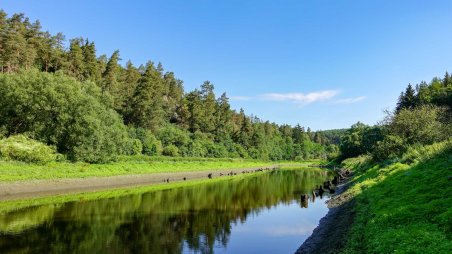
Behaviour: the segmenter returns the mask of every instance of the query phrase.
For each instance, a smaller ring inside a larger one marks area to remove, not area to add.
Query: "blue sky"
[[[442,76],[446,70],[452,71],[452,1],[347,1],[343,0],[331,1],[314,0],[310,1],[240,1],[236,0],[162,1],[53,1],[43,0],[37,1],[3,0],[0,5],[8,14],[23,12],[33,20],[39,19],[44,29],[53,33],[62,32],[69,38],[82,36],[95,41],[99,54],[110,54],[118,48],[124,63],[128,58],[138,65],[150,60],[162,63],[166,70],[175,72],[176,76],[184,81],[186,90],[191,90],[201,85],[203,81],[209,80],[214,84],[218,95],[226,90],[234,109],[244,108],[246,112],[277,123],[300,124],[317,130],[348,127],[358,121],[373,125],[383,117],[382,109],[393,109],[398,96],[408,83],[416,84],[423,80],[429,81],[433,76]]]

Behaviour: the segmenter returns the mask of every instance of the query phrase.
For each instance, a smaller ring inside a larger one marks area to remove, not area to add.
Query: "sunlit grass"
[[[345,253],[448,253],[452,248],[452,198],[450,194],[452,190],[450,179],[452,171],[452,147],[450,141],[442,144],[437,144],[412,150],[401,159],[405,163],[398,162],[387,165],[378,165],[370,166],[367,170],[357,174],[353,180],[357,183],[348,190],[348,194],[356,196],[356,214],[355,221],[352,227]],[[348,164],[360,168],[360,163],[352,164]],[[417,154],[416,159],[411,159]]]
[[[266,167],[277,164],[291,164],[300,162],[279,162],[237,159],[217,159],[195,158],[148,157],[146,156],[131,156],[122,158],[116,162],[105,164],[72,163],[64,162],[54,162],[43,165],[35,164],[31,164],[20,162],[0,161],[0,182],[6,182],[28,180],[71,178],[100,177],[104,176],[159,173],[183,172],[228,169],[235,169],[259,167]]]

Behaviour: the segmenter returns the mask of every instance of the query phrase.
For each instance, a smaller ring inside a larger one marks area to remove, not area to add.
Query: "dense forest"
[[[428,145],[450,139],[452,136],[452,78],[447,71],[443,79],[434,77],[430,83],[423,81],[414,87],[410,83],[407,87],[405,91],[400,94],[396,107],[393,111],[387,111],[386,116],[380,123],[374,126],[368,126],[359,122],[351,126],[341,138],[340,149],[340,159],[349,158],[369,154],[376,161],[395,160],[410,149],[415,150],[416,147]]]
[[[199,88],[189,92],[184,91],[183,81],[177,78],[173,72],[165,71],[161,63],[156,64],[150,61],[143,65],[135,66],[130,60],[123,66],[119,63],[122,59],[118,50],[109,56],[96,54],[95,42],[82,38],[76,38],[66,41],[64,35],[60,33],[53,35],[42,30],[39,21],[32,22],[22,14],[14,14],[9,17],[4,11],[0,11],[0,139],[0,154],[6,158],[33,161],[52,160],[56,158],[97,163],[114,160],[120,155],[133,155],[137,154],[202,157],[236,157],[269,160],[289,160],[332,157],[337,155],[339,139],[335,132],[314,132],[301,126],[278,125],[246,114],[242,109],[238,112],[232,109],[226,93],[216,96],[212,82],[205,81]],[[24,144],[39,152],[20,154],[16,149],[18,144]]]

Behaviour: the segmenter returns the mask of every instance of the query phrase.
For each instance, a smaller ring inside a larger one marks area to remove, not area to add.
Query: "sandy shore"
[[[0,201],[20,199],[40,197],[65,194],[73,193],[88,192],[127,187],[132,187],[150,185],[169,182],[174,182],[188,180],[208,178],[209,173],[212,178],[219,177],[227,177],[229,173],[237,174],[241,174],[245,171],[254,171],[261,168],[242,168],[240,169],[233,169],[189,172],[163,173],[129,175],[125,175],[106,177],[95,177],[71,179],[41,180],[13,182],[11,183],[0,183]],[[263,168],[270,169],[274,169],[279,167],[279,165],[274,165]]]

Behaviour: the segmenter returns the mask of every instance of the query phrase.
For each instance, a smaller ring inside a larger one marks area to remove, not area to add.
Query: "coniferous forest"
[[[125,56],[121,56],[118,49],[109,56],[97,55],[94,41],[82,38],[66,39],[62,33],[53,35],[43,29],[38,21],[32,21],[23,14],[9,15],[1,10],[0,15],[0,135],[9,138],[11,142],[17,141],[33,143],[37,146],[49,146],[62,157],[72,161],[99,163],[115,160],[119,155],[133,155],[137,154],[175,156],[251,158],[265,160],[290,160],[320,158],[337,155],[338,135],[325,136],[321,131],[314,132],[301,126],[278,125],[247,114],[241,109],[237,111],[232,109],[226,93],[216,94],[213,83],[206,81],[193,91],[185,91],[182,81],[173,72],[165,70],[162,64],[149,61],[145,64],[135,64],[128,60],[124,66],[119,63]]]

